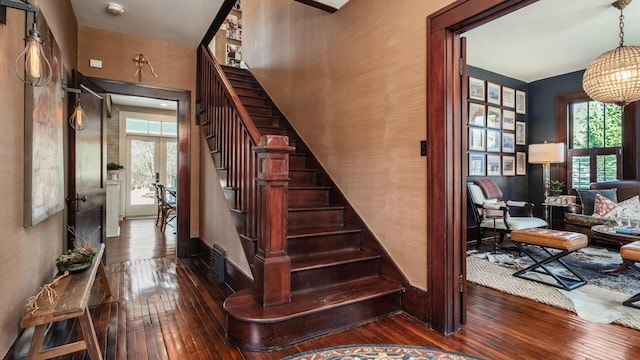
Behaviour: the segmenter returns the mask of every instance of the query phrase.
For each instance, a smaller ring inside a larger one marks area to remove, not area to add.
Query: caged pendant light
[[[640,99],[640,46],[624,46],[624,19],[623,10],[632,0],[619,0],[611,5],[620,10],[619,23],[619,47],[604,53],[595,59],[587,68],[583,76],[583,87],[585,91],[593,100],[605,103],[614,103],[623,107],[630,103]]]

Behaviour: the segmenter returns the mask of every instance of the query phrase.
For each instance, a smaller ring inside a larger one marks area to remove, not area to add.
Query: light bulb
[[[51,80],[52,72],[50,64],[45,55],[42,48],[43,44],[35,22],[34,21],[32,29],[29,30],[29,34],[25,40],[26,44],[25,48],[15,61],[15,70],[20,80],[29,85],[36,86],[44,86]],[[18,69],[22,68],[20,64],[24,64],[24,72],[19,71]]]
[[[85,128],[87,119],[85,115],[79,96],[73,112],[69,120],[70,126],[75,130],[82,130]]]

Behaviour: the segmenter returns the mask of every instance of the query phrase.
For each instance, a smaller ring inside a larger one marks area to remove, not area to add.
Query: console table
[[[86,349],[91,360],[102,360],[102,355],[97,340],[95,331],[88,308],[88,303],[91,289],[96,281],[101,284],[107,297],[111,296],[111,291],[101,259],[104,253],[105,244],[101,244],[99,249],[94,249],[95,255],[91,266],[86,270],[70,274],[69,276],[62,278],[54,288],[56,295],[52,304],[47,298],[40,298],[37,303],[39,308],[34,312],[28,312],[20,322],[20,327],[25,328],[36,326],[33,336],[29,353],[29,359],[48,359]],[[84,340],[60,346],[43,351],[41,350],[47,325],[53,322],[74,318],[78,318]],[[98,273],[99,278],[95,279]]]

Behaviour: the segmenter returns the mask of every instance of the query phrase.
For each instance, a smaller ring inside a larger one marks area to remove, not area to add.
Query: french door
[[[134,217],[155,216],[157,212],[157,205],[154,184],[159,183],[164,184],[168,189],[177,188],[177,138],[150,136],[127,135],[127,177],[125,185],[126,191],[126,211],[127,217]]]

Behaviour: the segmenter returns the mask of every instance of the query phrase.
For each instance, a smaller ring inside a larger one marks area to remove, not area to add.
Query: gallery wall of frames
[[[468,176],[511,176],[526,175],[527,169],[526,138],[527,124],[526,120],[527,108],[527,92],[478,77],[468,76],[468,104],[467,130]]]

